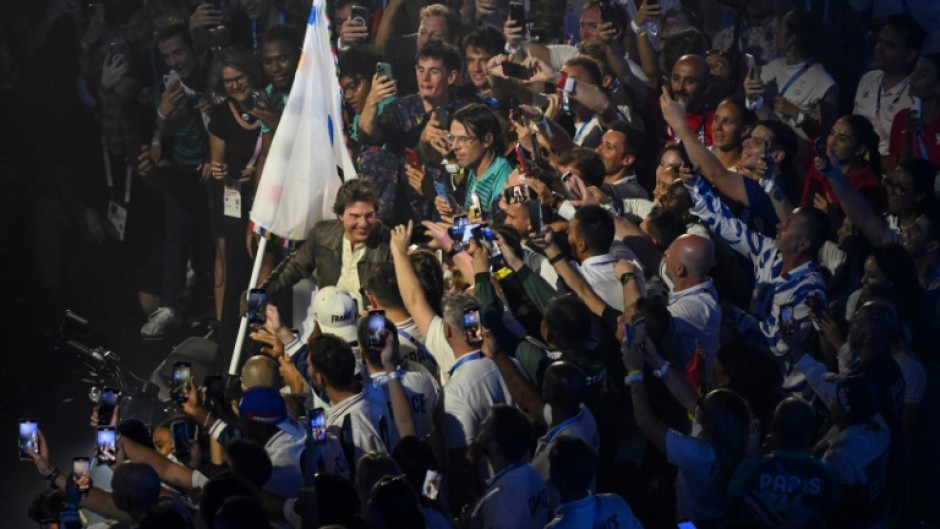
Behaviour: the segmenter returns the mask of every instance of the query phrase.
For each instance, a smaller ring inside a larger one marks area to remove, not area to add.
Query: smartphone
[[[690,170],[693,168],[693,164],[683,143],[679,142],[677,145],[680,157],[684,165],[686,165]]]
[[[190,383],[192,377],[191,370],[191,364],[187,362],[174,362],[171,385],[172,396],[175,401],[181,403],[187,401],[189,397]]]
[[[359,22],[359,24],[363,26],[368,26],[367,22],[369,19],[369,10],[365,7],[355,5],[351,7],[351,13],[350,18],[355,21]]]
[[[266,315],[265,306],[267,302],[267,294],[265,289],[261,288],[257,288],[249,290],[248,306],[247,313],[248,323],[251,324],[263,325],[266,321]]]
[[[517,63],[506,61],[501,64],[503,72],[506,76],[524,80],[529,79],[531,75],[530,71],[525,67]]]
[[[677,529],[697,529],[696,525],[691,521],[684,521],[682,522],[678,522],[677,527]]]
[[[187,421],[174,421],[171,425],[171,432],[173,440],[173,451],[174,455],[178,461],[184,464],[188,463],[191,457],[189,427]]]
[[[33,460],[32,452],[39,450],[38,425],[37,421],[30,419],[24,419],[19,422],[19,458],[22,460]]]
[[[786,304],[781,306],[780,311],[780,322],[779,326],[782,333],[786,335],[790,335],[795,331],[794,312],[793,313],[794,308],[792,304]]]
[[[112,419],[114,409],[120,396],[120,391],[112,388],[104,388],[103,387],[98,405],[98,425],[109,425]]]
[[[426,476],[422,488],[422,495],[429,500],[434,501],[437,499],[439,492],[442,479],[442,475],[438,472],[434,470],[428,469],[426,472]]]
[[[384,62],[376,62],[376,72],[377,76],[382,77],[384,76],[390,80],[394,79],[392,67],[390,63]]]
[[[317,408],[310,411],[310,422],[311,434],[315,442],[325,442],[327,438],[327,430],[325,424],[325,412],[323,408]]]
[[[751,75],[750,79],[755,79],[759,77],[759,73],[757,69],[756,59],[753,55],[748,53],[749,54],[745,54],[746,66]]]
[[[404,150],[406,155],[407,163],[419,171],[423,171],[423,166],[420,161],[418,155],[415,150],[405,146]]]
[[[451,120],[449,111],[444,107],[439,106],[435,108],[435,115],[439,124],[439,128],[445,131],[448,131],[450,126],[450,120]]]
[[[464,310],[463,319],[465,330],[467,343],[470,345],[479,345],[483,343],[482,328],[480,321],[480,313],[479,308],[472,307]]]
[[[97,429],[97,453],[96,457],[99,464],[104,464],[109,465],[116,462],[116,431],[114,427],[108,426],[99,426]]]
[[[495,266],[502,261],[503,256],[502,252],[496,242],[495,234],[490,226],[486,225],[482,225],[480,230],[484,240],[487,245],[490,255],[490,264]]]
[[[460,228],[462,232],[466,227],[468,223],[468,218],[466,214],[458,214],[453,217],[453,228]]]
[[[170,70],[163,78],[165,88],[170,90],[174,90],[180,87],[181,82],[181,78],[179,74],[176,70]]]
[[[508,18],[513,20],[516,25],[524,29],[526,28],[526,16],[525,7],[522,2],[509,2],[509,11]]]
[[[205,376],[204,384],[206,391],[206,396],[209,401],[220,405],[224,400],[224,386],[223,377],[218,375]]]
[[[630,321],[626,321],[623,323],[624,339],[624,346],[631,347],[633,342],[634,326]]]
[[[124,47],[121,42],[116,41],[109,44],[109,55],[113,57],[118,55],[122,55],[124,52]]]
[[[448,192],[447,185],[442,182],[434,181],[433,184],[434,189],[437,196],[446,201],[448,200]]]
[[[544,224],[542,214],[541,203],[536,199],[531,199],[525,202],[528,210],[530,219],[530,232],[541,233]]]
[[[90,485],[87,474],[89,474],[91,466],[90,458],[86,457],[74,457],[72,461],[72,478],[76,485],[77,490],[81,493],[85,493],[90,489]]]
[[[385,346],[385,337],[384,332],[386,328],[386,320],[385,311],[380,309],[376,309],[368,311],[368,346],[376,348],[381,348]]]

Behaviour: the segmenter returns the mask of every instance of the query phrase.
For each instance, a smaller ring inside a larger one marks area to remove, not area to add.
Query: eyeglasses
[[[247,76],[243,74],[236,77],[227,79],[223,77],[222,82],[223,86],[237,85],[241,83],[246,80]]]
[[[446,136],[446,140],[452,145],[457,146],[461,146],[468,145],[477,139],[476,137],[466,136],[455,136],[448,133]]]
[[[888,178],[883,180],[884,186],[892,191],[894,194],[903,195],[912,191],[913,191],[913,188],[905,186],[899,181]]]

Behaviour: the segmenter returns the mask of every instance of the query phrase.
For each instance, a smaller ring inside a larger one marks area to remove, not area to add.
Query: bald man
[[[277,361],[266,355],[257,355],[248,359],[242,368],[241,372],[242,390],[245,391],[251,388],[260,386],[271,387],[280,389],[284,384],[279,372],[279,365]]]
[[[709,72],[707,64],[704,57],[697,55],[684,55],[674,65],[669,80],[670,92],[673,98],[681,103],[686,110],[686,121],[690,129],[695,132],[700,142],[710,146],[712,142],[712,127],[714,119],[715,110],[707,108],[706,101],[706,90]],[[679,141],[677,133],[667,126],[666,132],[668,143],[675,143]]]
[[[659,274],[670,288],[667,307],[672,317],[674,331],[667,336],[664,349],[668,360],[682,370],[693,358],[697,346],[701,346],[704,353],[704,369],[702,381],[710,383],[712,370],[719,346],[719,333],[721,310],[716,292],[708,272],[714,265],[714,245],[709,238],[693,234],[686,234],[679,237],[666,249]]]

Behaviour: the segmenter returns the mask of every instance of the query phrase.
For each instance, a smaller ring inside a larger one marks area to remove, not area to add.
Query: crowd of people
[[[269,300],[256,310],[239,382],[219,392],[202,380],[185,379],[178,415],[149,426],[120,412],[91,420],[115,427],[109,488],[71,471],[41,431],[26,450],[50,488],[29,509],[41,527],[83,527],[81,512],[95,513],[107,527],[584,528],[890,528],[940,523],[935,499],[940,471],[933,443],[940,319],[940,2],[929,0],[525,0],[331,0],[328,9],[344,106],[343,139],[358,173],[344,176],[329,219],[319,221],[291,254],[270,243],[263,252],[259,282]],[[76,0],[51,0],[8,7],[0,22],[0,90],[34,102],[7,143],[44,149],[31,163],[45,182],[30,214],[42,302],[59,306],[70,238],[82,232],[90,244],[110,239],[121,247],[121,284],[136,296],[143,340],[163,340],[187,319],[208,319],[224,355],[235,344],[258,241],[248,217],[292,86],[311,6],[310,0],[111,0],[83,5]],[[291,298],[302,279],[315,284],[307,314],[297,314]]]

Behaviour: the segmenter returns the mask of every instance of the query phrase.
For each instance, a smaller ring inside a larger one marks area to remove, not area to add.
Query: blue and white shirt
[[[734,317],[735,325],[741,332],[758,331],[766,340],[766,344],[783,363],[784,388],[798,390],[804,381],[803,375],[795,369],[779,330],[780,308],[792,304],[795,329],[802,332],[811,326],[810,314],[811,310],[805,300],[812,296],[825,302],[826,290],[824,279],[815,260],[807,262],[786,273],[781,273],[782,256],[773,239],[765,236],[749,228],[731,212],[711,190],[705,181],[700,178],[689,187],[694,202],[692,212],[700,218],[712,232],[739,253],[750,259],[754,268],[755,284],[750,314],[735,309]]]

